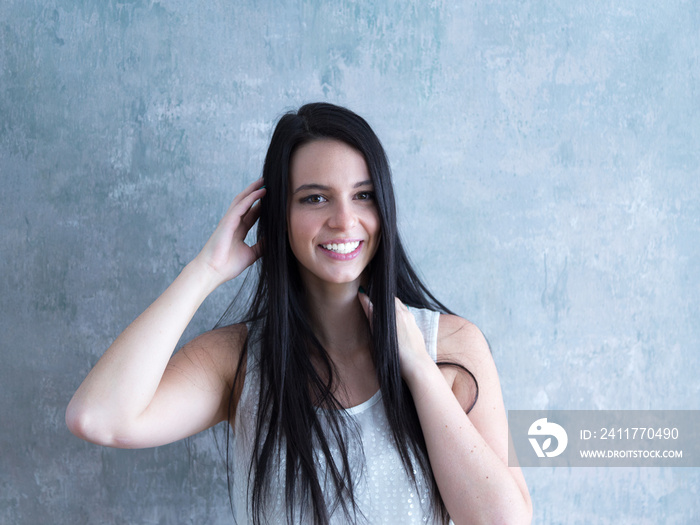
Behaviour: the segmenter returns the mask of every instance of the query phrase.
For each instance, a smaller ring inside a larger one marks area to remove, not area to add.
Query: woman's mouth
[[[363,242],[361,241],[348,241],[350,242],[320,244],[319,246],[325,254],[334,259],[341,260],[346,260],[354,258],[360,253]]]
[[[324,249],[340,254],[348,254],[356,250],[360,244],[361,241],[352,241],[350,242],[342,243],[320,244]]]

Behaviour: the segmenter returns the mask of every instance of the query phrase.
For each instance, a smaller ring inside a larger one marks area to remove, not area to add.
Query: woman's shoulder
[[[470,371],[466,374],[457,367],[449,366],[440,368],[444,376],[465,411],[470,411],[482,393],[483,387],[490,389],[490,384],[497,380],[495,373],[495,367],[488,342],[479,328],[473,323],[459,316],[448,314],[440,314],[437,347],[438,361],[458,364]]]
[[[485,357],[491,357],[491,352],[487,341],[480,329],[473,323],[459,316],[451,314],[439,314],[438,341],[438,358],[462,358],[469,361],[482,359]]]

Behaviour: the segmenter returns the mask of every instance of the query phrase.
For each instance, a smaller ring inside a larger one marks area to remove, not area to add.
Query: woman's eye
[[[360,200],[373,200],[375,195],[374,196],[374,192],[364,191],[366,192],[361,192],[357,194],[357,198]]]
[[[315,194],[314,195],[310,195],[302,199],[303,204],[304,203],[309,203],[313,204],[325,202],[326,199],[323,196]]]

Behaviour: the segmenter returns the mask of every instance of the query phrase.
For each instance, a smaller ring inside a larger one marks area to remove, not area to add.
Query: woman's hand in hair
[[[416,323],[415,318],[406,305],[395,297],[397,333],[401,373],[404,379],[408,382],[415,372],[430,365],[434,364],[432,359],[427,351],[423,335]]]
[[[255,202],[264,197],[266,191],[261,178],[252,183],[235,198],[214,232],[195,259],[205,267],[212,270],[217,286],[236,277],[261,256],[261,241],[250,247],[244,242],[247,234],[259,217],[260,211],[260,202]]]
[[[406,305],[404,305],[400,299],[395,298],[397,333],[401,374],[407,380],[411,377],[414,371],[433,363],[433,362],[427,351],[422,333],[418,327],[414,317]],[[372,311],[372,305],[368,296],[363,293],[358,293],[360,301],[371,325]]]

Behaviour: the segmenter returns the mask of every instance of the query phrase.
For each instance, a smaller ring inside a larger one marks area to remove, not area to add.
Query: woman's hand
[[[415,371],[426,366],[426,363],[432,363],[432,360],[427,351],[422,333],[418,327],[413,315],[405,304],[399,299],[395,297],[396,321],[397,335],[399,350],[400,368],[402,376],[407,382],[413,377]],[[362,293],[358,293],[359,298],[366,315],[371,320],[372,305],[367,294]]]
[[[218,285],[236,277],[261,256],[261,242],[249,247],[244,241],[249,231],[258,219],[260,211],[260,203],[255,202],[264,197],[266,190],[262,185],[262,178],[252,183],[235,198],[214,232],[201,251],[194,259],[214,271]]]
[[[434,363],[427,351],[422,333],[417,325],[415,318],[406,305],[397,298],[395,298],[397,333],[399,350],[400,366],[402,376],[410,385],[411,379],[415,376],[415,372]]]

